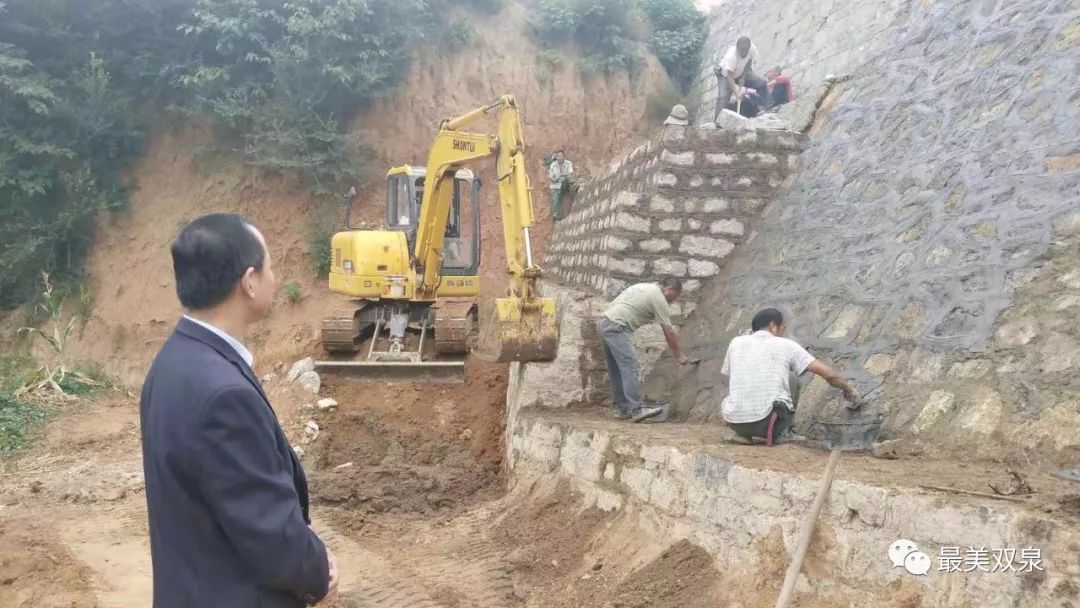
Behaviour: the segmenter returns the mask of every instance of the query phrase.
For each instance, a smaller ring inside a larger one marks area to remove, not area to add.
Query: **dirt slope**
[[[339,298],[327,292],[324,281],[312,276],[304,219],[320,204],[295,180],[259,174],[232,159],[197,154],[211,139],[205,120],[174,128],[175,120],[164,116],[153,130],[145,155],[129,174],[132,188],[130,210],[103,218],[88,263],[94,305],[91,320],[78,330],[70,349],[72,360],[95,364],[130,387],[138,387],[152,357],[171,330],[181,311],[175,297],[168,246],[180,227],[195,216],[213,211],[238,212],[250,217],[267,238],[280,283],[299,282],[305,298],[297,304],[286,303],[281,295],[271,317],[247,337],[261,375],[304,356],[318,354],[318,319]],[[349,128],[373,148],[372,177],[360,186],[361,219],[382,222],[385,168],[405,162],[422,164],[439,119],[468,111],[503,93],[514,94],[522,107],[537,220],[533,241],[540,255],[552,227],[542,163],[544,152],[563,146],[580,171],[598,173],[614,153],[637,141],[648,92],[667,78],[654,61],[635,84],[625,75],[582,80],[571,61],[553,69],[538,62],[538,51],[525,36],[526,8],[510,2],[501,14],[475,20],[476,40],[467,48],[450,55],[437,48],[421,49],[405,84],[396,95],[380,100],[353,120]],[[395,401],[382,413],[405,420],[426,420],[432,403],[447,402],[465,413],[437,432],[453,438],[470,429],[474,454],[497,458],[506,381],[506,366],[471,363],[469,386],[447,392],[379,387],[373,394],[363,389],[350,389],[370,400]],[[484,292],[495,295],[504,289],[504,254],[494,189],[486,187],[482,215]],[[7,348],[23,316],[15,312],[4,321],[0,348]]]

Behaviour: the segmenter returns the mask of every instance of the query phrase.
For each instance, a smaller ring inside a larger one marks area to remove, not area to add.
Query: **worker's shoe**
[[[635,414],[631,412],[626,410],[615,410],[613,415],[616,420],[626,420],[632,418]]]
[[[782,433],[776,436],[773,441],[774,445],[789,443],[804,442],[806,441],[806,437],[795,433],[788,428]]]
[[[632,418],[635,423],[641,422],[659,415],[663,413],[664,409],[663,407],[643,407],[635,412]]]

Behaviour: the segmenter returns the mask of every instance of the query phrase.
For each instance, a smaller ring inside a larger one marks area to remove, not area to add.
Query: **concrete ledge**
[[[874,599],[874,594],[907,586],[919,601],[905,605],[986,607],[1076,605],[1080,575],[1080,527],[1074,515],[1045,513],[1032,505],[921,490],[918,485],[985,488],[985,482],[1004,469],[948,462],[884,461],[850,453],[842,459],[828,501],[820,519],[800,589],[811,597],[868,593],[857,606],[896,605]],[[800,522],[815,494],[826,458],[823,451],[797,446],[766,448],[726,444],[727,431],[717,425],[634,425],[580,412],[525,408],[511,415],[507,436],[512,486],[551,476],[568,479],[589,503],[603,510],[635,509],[651,534],[674,541],[686,538],[710,551],[722,571],[753,577],[760,572],[770,550],[787,558],[797,540]],[[940,548],[958,546],[963,557],[969,549],[1040,549],[1044,570],[1025,573],[938,572]],[[897,539],[909,539],[932,559],[932,570],[925,576],[915,576],[890,564],[886,549]],[[1063,483],[1048,478],[1031,481],[1039,492],[1035,506],[1061,492]]]

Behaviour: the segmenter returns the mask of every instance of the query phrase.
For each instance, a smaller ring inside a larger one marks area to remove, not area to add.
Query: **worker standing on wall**
[[[791,432],[795,409],[798,403],[800,388],[799,376],[807,370],[820,376],[832,386],[841,389],[848,400],[857,402],[858,394],[854,386],[835,371],[819,361],[795,341],[785,338],[786,326],[782,312],[773,308],[767,308],[756,313],[752,320],[752,334],[735,337],[729,344],[721,372],[728,377],[729,392],[722,405],[724,419],[736,434],[746,442],[762,441],[767,445],[796,441],[804,439]]]
[[[714,122],[718,121],[721,111],[729,106],[733,94],[738,100],[751,91],[757,96],[759,104],[769,107],[767,82],[753,73],[753,64],[757,56],[757,50],[748,36],[741,36],[735,45],[729,48],[720,60],[715,70],[718,81],[718,91],[714,115]]]
[[[653,321],[660,324],[669,347],[680,364],[687,364],[687,359],[681,352],[677,333],[670,320],[670,303],[681,295],[682,287],[681,280],[674,278],[667,278],[658,283],[641,283],[630,286],[617,297],[597,320],[597,330],[602,342],[606,363],[609,373],[613,397],[614,417],[621,420],[633,418],[636,422],[658,415],[664,410],[660,407],[644,407],[639,388],[637,353],[631,341],[632,332]]]
[[[570,183],[573,173],[573,164],[565,157],[564,150],[555,150],[554,158],[549,167],[549,186],[551,194],[552,217],[556,221],[563,219],[564,215],[563,206],[563,198],[570,188]]]

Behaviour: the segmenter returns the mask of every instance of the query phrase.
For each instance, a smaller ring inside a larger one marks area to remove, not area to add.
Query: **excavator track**
[[[342,308],[329,311],[323,317],[320,331],[321,343],[326,351],[332,353],[355,353],[360,350],[361,342],[361,323],[359,315],[365,304],[359,304],[350,308]]]
[[[469,341],[476,329],[476,306],[474,301],[470,299],[449,299],[437,301],[433,306],[435,314],[434,339],[434,349],[437,354],[444,355],[466,354],[469,349]]]

